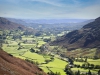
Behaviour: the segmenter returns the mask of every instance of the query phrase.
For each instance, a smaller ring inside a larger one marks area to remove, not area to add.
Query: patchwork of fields
[[[10,39],[10,37],[9,37],[6,39],[7,43],[4,43],[2,46],[3,50],[10,54],[14,56],[25,60],[27,59],[33,62],[37,63],[37,65],[47,73],[50,72],[59,73],[61,75],[66,75],[66,73],[64,72],[66,64],[67,66],[69,62],[64,60],[60,60],[62,59],[59,57],[59,55],[53,53],[59,52],[57,53],[59,54],[61,50],[63,51],[61,52],[65,52],[67,50],[64,50],[61,49],[56,46],[52,46],[47,48],[49,49],[50,47],[51,53],[49,51],[49,53],[54,55],[54,57],[53,57],[50,55],[46,55],[38,53],[40,51],[40,47],[45,44],[47,43],[43,41],[43,37],[45,39],[54,38],[54,36],[50,37],[51,36],[40,37],[24,36],[22,36],[22,40],[18,40]],[[78,56],[82,55],[83,54],[85,56],[93,56],[95,53],[96,49],[85,50],[84,52],[80,49],[79,49],[69,52],[68,50],[67,55]],[[97,60],[89,59],[86,61],[91,64],[98,65],[100,65],[100,59]],[[88,69],[78,68],[74,67],[72,68],[71,69],[71,70],[76,72],[77,71],[79,70],[84,73],[84,72],[88,72]],[[78,62],[74,61],[74,65],[75,64],[82,66],[83,63],[84,65],[84,62]],[[93,73],[97,73],[99,69],[91,69],[92,74]],[[30,50],[31,48],[35,50],[36,51],[32,52]],[[55,49],[55,51],[52,50]]]
[[[44,70],[46,72],[51,72],[51,71],[55,73],[58,72],[60,72],[61,75],[66,75],[64,71],[65,65],[66,67],[67,62],[66,62],[54,57],[53,61],[51,61],[48,63],[44,62],[47,60],[52,60],[50,59],[51,57],[52,56],[40,54],[33,52],[30,51],[30,48],[32,48],[36,51],[39,51],[39,47],[46,43],[46,42],[43,41],[42,37],[40,37],[34,38],[30,36],[26,37],[27,36],[22,36],[22,40],[18,40],[16,41],[12,39],[11,40],[9,39],[5,41],[9,42],[7,44],[3,44],[2,49],[3,47],[3,50],[10,54],[14,56],[25,60],[26,59],[30,60],[34,62],[38,62],[39,65],[38,66]],[[27,43],[23,43],[23,41],[24,41],[26,40],[29,42]],[[47,37],[43,37],[46,38],[50,38],[50,36],[45,36]],[[30,42],[33,40],[36,40],[34,42]],[[21,47],[20,49],[18,48]],[[54,39],[54,36],[53,37]]]

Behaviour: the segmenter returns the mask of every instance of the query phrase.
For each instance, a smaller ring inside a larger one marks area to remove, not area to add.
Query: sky
[[[29,19],[94,19],[98,17],[100,17],[100,0],[0,0],[0,17],[7,17],[14,18]]]

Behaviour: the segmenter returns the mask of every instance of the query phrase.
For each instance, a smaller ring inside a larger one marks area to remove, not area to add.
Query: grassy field
[[[100,65],[100,59],[95,59],[97,60],[91,59],[88,58],[87,61],[88,63],[96,65]],[[78,62],[74,61],[74,64],[77,64],[81,66],[81,65],[85,63],[86,62]]]
[[[91,59],[87,59],[87,60],[90,64],[99,65],[100,65],[100,59],[95,60]]]
[[[43,68],[45,67],[47,67],[53,72],[60,72],[61,74],[62,75],[66,75],[64,71],[65,66],[68,64],[68,63],[57,58],[55,58],[54,61],[50,62],[47,64],[43,64],[41,68],[44,69],[45,72],[46,72],[48,71]]]
[[[28,37],[30,38],[25,37],[21,39],[24,40],[34,40],[34,38]]]
[[[28,50],[29,49],[22,49],[18,50],[18,46],[16,45],[10,46],[10,47],[6,45],[8,44],[3,44],[3,47],[2,47],[4,51],[6,51],[8,53],[13,55],[14,56],[19,56],[19,54],[22,54]]]
[[[29,51],[27,52],[22,56],[27,57],[33,59],[33,61],[36,61],[40,63],[43,63],[45,60],[43,56],[36,53],[33,53]]]
[[[84,62],[78,62],[74,61],[74,65],[75,64],[82,66],[83,63],[84,65]]]
[[[89,69],[77,68],[71,68],[72,71],[76,71],[80,70],[80,72],[88,72],[89,70]],[[90,71],[93,73],[97,73],[98,70],[95,69],[94,71],[94,69]]]
[[[33,37],[33,35],[29,35],[31,36],[22,36],[22,40],[18,40],[18,39],[14,41],[14,39],[10,39],[12,38],[8,36],[6,40],[9,43],[7,44],[3,44],[3,50],[10,54],[12,54],[14,56],[25,60],[26,59],[33,60],[31,61],[38,62],[39,64],[38,66],[43,69],[46,73],[48,72],[52,72],[50,71],[57,73],[55,72],[60,72],[61,75],[66,75],[64,71],[65,67],[65,66],[69,63],[62,60],[58,59],[59,55],[55,54],[53,55],[55,55],[54,60],[53,60],[48,63],[47,64],[45,60],[51,60],[51,56],[48,55],[38,54],[34,52],[30,52],[30,48],[32,48],[36,51],[40,51],[39,48],[41,46],[47,43],[42,40],[45,39],[51,38],[51,40],[54,40],[55,38],[55,36],[51,35],[53,36],[45,36],[47,35],[38,37]],[[66,53],[69,57],[70,55],[75,57],[86,56],[93,57],[95,55],[96,49],[96,48],[91,49],[87,49],[83,50],[81,48],[71,51],[69,51]],[[57,46],[49,46],[48,49],[51,50],[51,54],[55,52],[56,54],[56,51],[62,52],[66,52],[66,49],[63,49]],[[91,59],[87,59],[87,62],[91,64],[98,65],[100,65],[100,59],[96,60]],[[78,68],[70,68],[74,71],[78,71],[79,70],[83,72],[88,72],[88,69]],[[83,62],[76,62],[75,60],[74,64],[77,64],[81,66],[81,65],[85,63]],[[99,70],[94,69],[96,70],[90,70],[95,73]],[[58,35],[60,36],[64,34],[65,33],[61,33],[61,34]],[[29,42],[25,42],[26,39]],[[23,48],[19,49],[17,48],[21,47]],[[17,44],[20,43],[20,45]]]
[[[89,64],[94,64],[96,67],[96,65],[100,65],[100,59],[95,59],[97,60],[91,59],[88,58],[87,61]],[[80,70],[80,72],[84,72],[82,73],[87,72],[89,71],[89,69],[79,68],[74,67],[76,68],[71,68],[72,71],[76,71]],[[82,66],[82,64],[85,64],[87,62],[78,62],[74,61],[74,65],[75,64]],[[99,69],[90,69],[92,73],[97,73]]]

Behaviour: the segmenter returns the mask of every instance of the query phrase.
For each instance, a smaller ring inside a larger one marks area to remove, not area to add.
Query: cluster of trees
[[[33,61],[28,59],[24,59],[28,62],[34,64],[39,65],[39,62],[36,61],[36,62]]]
[[[36,51],[32,48],[31,47],[30,52],[34,52]]]
[[[100,65],[96,65],[87,63],[84,64],[83,63],[81,67],[79,64],[74,64],[74,67],[80,68],[91,69],[100,69]]]
[[[42,35],[42,31],[39,31],[35,33],[35,36],[41,36]]]
[[[87,62],[88,58],[86,56],[83,60],[83,58],[78,58],[76,59],[72,57],[68,57],[68,60],[69,64],[65,67],[65,71],[67,75],[89,75],[93,75],[90,70],[91,69],[100,69],[100,66],[100,65],[97,65],[91,64]],[[79,68],[89,69],[89,70],[86,74],[85,72],[82,74],[81,73],[83,72],[80,73],[79,69],[77,72],[74,72],[70,69],[72,68],[76,68],[74,67]],[[74,61],[80,62],[84,62],[85,63],[81,65],[77,64],[74,64]],[[100,70],[98,71],[98,75],[100,75]]]
[[[4,35],[0,35],[0,39],[6,39],[6,36]]]
[[[32,49],[34,48],[30,48],[30,52],[35,53],[33,52],[38,53],[40,52],[37,50]]]
[[[67,75],[95,75],[91,73],[93,72],[90,71],[90,68],[88,72],[80,72],[80,70],[73,72],[69,66],[70,65],[66,65],[65,70],[63,71],[65,71]],[[100,69],[98,72],[98,75],[100,75]]]
[[[47,38],[49,39],[43,39],[44,42],[47,42],[51,41],[51,38]]]
[[[16,40],[17,39],[23,40],[22,39],[21,35],[13,35],[12,39]]]
[[[32,31],[26,31],[28,30],[24,31],[23,35],[27,36],[34,35],[34,32]]]
[[[87,56],[85,59],[81,58],[77,59],[79,58],[75,59],[73,59],[77,62],[87,62]]]
[[[49,75],[61,75],[60,72],[55,72],[57,73],[51,72],[46,73]]]
[[[50,62],[54,61],[54,58],[53,58],[49,60],[45,60],[46,64],[48,64]]]
[[[96,65],[87,63],[88,64],[82,64],[81,68],[90,69],[100,69],[100,65]]]

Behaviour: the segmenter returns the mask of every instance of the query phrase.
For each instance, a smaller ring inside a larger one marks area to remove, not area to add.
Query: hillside
[[[24,26],[20,24],[15,23],[8,20],[6,18],[0,17],[0,29],[1,29],[5,30],[3,29],[11,30],[17,30],[18,29],[23,30],[27,30],[29,29]]]
[[[94,19],[96,20],[92,22],[87,24],[84,26],[82,26],[84,27],[79,30],[75,30],[61,37],[61,38],[54,41],[49,44],[54,45],[59,45],[65,47],[70,50],[71,50],[79,48],[96,48],[100,47],[100,17],[96,19]]]
[[[24,60],[20,60],[22,59],[16,58],[14,57],[9,54],[8,54],[2,50],[0,50],[0,75],[48,75],[46,74],[39,68],[35,65],[27,62]]]
[[[30,25],[24,21],[22,20],[24,19],[20,19],[10,18],[5,18],[12,22],[16,23],[27,26]]]

